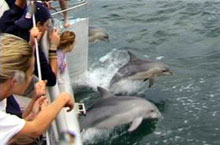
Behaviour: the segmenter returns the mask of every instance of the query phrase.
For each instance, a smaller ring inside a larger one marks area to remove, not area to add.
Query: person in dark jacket
[[[28,41],[30,40],[30,35],[29,31],[32,27],[33,26],[32,19],[30,16],[29,11],[26,12],[26,1],[24,0],[16,0],[15,4],[13,5],[11,9],[6,11],[0,19],[0,32],[13,34],[22,38]],[[54,54],[53,52],[53,56],[50,60],[50,63],[53,64],[51,68],[51,66],[48,62],[45,56],[45,55],[41,49],[39,49],[40,62],[41,68],[42,79],[47,81],[47,86],[54,86],[56,83],[56,77],[57,61],[55,56],[54,58]],[[35,3],[36,7],[36,11],[35,15],[36,19],[36,24],[42,34],[49,28],[51,24],[50,20],[51,16],[49,10],[41,3],[37,2]],[[21,111],[19,106],[13,96],[11,96],[7,101],[7,107],[6,111],[13,114],[13,113],[17,115],[21,114]],[[53,45],[59,44],[59,38],[57,38],[57,34],[55,33],[51,35],[52,41],[56,41]],[[35,73],[38,77],[37,66],[36,61],[35,63]],[[54,46],[53,49],[55,48]]]
[[[15,4],[15,0],[5,0],[10,8],[12,8]]]
[[[33,25],[32,20],[32,18],[26,16],[29,14],[24,12],[26,7],[24,3],[19,5],[15,3],[15,4],[12,9],[9,10],[4,13],[0,20],[0,32],[13,34],[22,38],[28,41],[30,40],[30,34],[29,32]],[[51,16],[49,10],[41,3],[37,2],[35,3],[36,7],[36,11],[35,15],[36,19],[36,24],[42,34],[49,28],[51,24],[50,20]],[[40,60],[42,71],[41,70],[43,80],[47,80],[47,86],[54,86],[56,83],[56,75],[53,70],[54,70],[51,66],[48,62],[45,56],[45,55],[41,49],[39,49]],[[36,64],[35,62],[35,74],[38,76]],[[57,67],[55,63],[52,67]],[[16,0],[16,2],[19,1],[24,1],[22,0]],[[59,43],[60,42],[56,43],[58,45]],[[51,59],[50,62],[52,61]]]

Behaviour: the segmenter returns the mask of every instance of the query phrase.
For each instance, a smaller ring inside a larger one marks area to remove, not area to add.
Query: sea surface
[[[127,51],[131,51],[141,58],[144,59],[160,60],[171,67],[169,68],[174,72],[174,76],[169,76],[159,77],[152,88],[148,88],[148,83],[128,83],[121,87],[122,94],[135,95],[148,99],[158,107],[162,114],[162,119],[155,121],[144,121],[138,129],[132,133],[127,132],[129,125],[122,126],[111,131],[92,131],[84,137],[84,144],[105,145],[220,145],[220,43],[220,1],[206,0],[106,0],[88,0],[89,3],[87,9],[90,25],[96,26],[106,29],[110,37],[110,42],[100,42],[93,45],[89,44],[89,82],[92,87],[101,86],[107,88],[110,80],[119,67],[126,63],[129,58]],[[89,106],[96,101],[100,97],[94,88],[76,95],[77,99]],[[113,90],[118,94],[121,90]],[[96,132],[96,135],[92,134]]]

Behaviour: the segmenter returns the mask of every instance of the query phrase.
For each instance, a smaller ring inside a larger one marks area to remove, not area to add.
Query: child
[[[60,42],[57,49],[58,49],[57,53],[58,57],[58,63],[61,74],[65,69],[66,67],[65,57],[66,59],[66,53],[70,52],[74,49],[75,45],[75,38],[76,36],[74,32],[70,31],[66,31],[62,33],[60,37]]]

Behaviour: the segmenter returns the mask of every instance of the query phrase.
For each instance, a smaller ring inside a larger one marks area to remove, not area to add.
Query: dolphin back
[[[101,96],[101,97],[106,98],[113,97],[115,96],[110,93],[110,92],[103,88],[98,86],[97,89]]]
[[[145,99],[138,97],[132,96],[134,97],[128,96],[117,96],[119,97],[101,98],[89,109],[88,108],[87,114],[81,121],[80,119],[81,127],[85,129],[90,128],[98,128],[102,129],[106,128],[107,129],[111,129],[117,126],[124,124],[130,123],[134,124],[130,130],[131,131],[135,130],[140,124],[142,120],[143,119],[147,119],[151,118],[151,110],[155,110],[157,113],[157,108],[155,109],[154,105]]]

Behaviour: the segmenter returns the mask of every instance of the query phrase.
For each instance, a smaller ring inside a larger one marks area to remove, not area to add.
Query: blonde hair
[[[31,60],[32,54],[33,56],[33,51],[31,47],[28,42],[21,38],[10,34],[1,34],[0,37],[0,83],[3,83],[14,76],[17,70],[18,71],[23,71],[25,74],[30,66]]]
[[[62,49],[62,50],[75,43],[75,38],[76,36],[74,32],[70,31],[66,31],[62,33],[60,37],[60,43],[58,47],[58,49]]]

